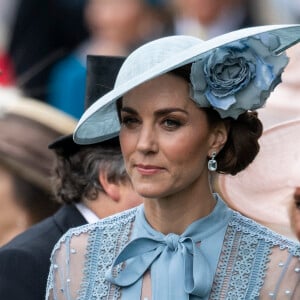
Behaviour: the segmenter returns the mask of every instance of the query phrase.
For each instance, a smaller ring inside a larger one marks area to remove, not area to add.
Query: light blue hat
[[[222,118],[230,117],[235,118],[240,114],[248,110],[252,110],[262,107],[270,93],[281,80],[281,75],[288,61],[283,51],[296,43],[300,40],[300,25],[269,25],[242,29],[225,34],[206,41],[201,40],[195,37],[182,35],[165,37],[150,42],[138,48],[127,57],[118,74],[113,90],[98,99],[81,117],[73,135],[74,141],[79,144],[90,144],[99,142],[119,135],[120,125],[116,105],[116,101],[130,90],[147,81],[184,65],[192,63],[191,74],[191,88],[190,97],[201,107],[211,107],[217,110]]]

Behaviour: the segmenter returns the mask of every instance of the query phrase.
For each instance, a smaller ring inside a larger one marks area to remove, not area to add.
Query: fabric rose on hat
[[[217,110],[222,118],[231,117],[235,119],[242,113],[248,110],[254,110],[263,106],[270,93],[281,80],[281,74],[289,61],[284,52],[278,55],[273,52],[280,46],[279,41],[276,36],[267,33],[258,37],[252,37],[231,43],[215,49],[208,53],[192,64],[191,73],[191,98],[202,107],[212,107]]]

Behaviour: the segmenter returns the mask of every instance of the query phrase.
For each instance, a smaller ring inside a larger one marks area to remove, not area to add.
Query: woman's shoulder
[[[101,282],[105,280],[104,276],[107,266],[111,265],[116,253],[128,242],[137,210],[139,208],[134,208],[100,220],[95,223],[85,225],[70,229],[64,234],[55,246],[52,252],[51,259],[51,266],[48,279],[47,290],[47,296],[51,293],[60,293],[64,295],[69,292],[74,295],[80,292],[84,294],[85,288],[81,289],[76,283],[81,282],[87,283],[100,277]],[[69,274],[67,278],[59,275],[63,273]],[[68,292],[64,290],[67,285]],[[94,267],[97,263],[97,268]]]
[[[235,210],[229,223],[229,226],[233,228],[235,232],[240,232],[252,239],[256,239],[258,241],[262,241],[268,244],[272,247],[277,245],[281,249],[287,249],[295,255],[300,256],[300,244],[299,242],[288,237],[282,235],[259,223],[237,212]]]
[[[123,231],[127,230],[127,228],[131,228],[131,225],[135,218],[136,213],[138,208],[136,207],[131,209],[130,209],[110,216],[99,220],[100,221],[94,223],[82,225],[77,227],[71,228],[62,236],[54,247],[53,252],[60,248],[62,244],[74,242],[73,243],[78,243],[75,241],[80,241],[80,244],[84,244],[88,242],[92,236],[94,241],[98,238],[102,238],[106,234],[112,236],[116,235]],[[85,243],[82,242],[85,241]]]
[[[137,207],[131,209],[123,211],[99,220],[99,221],[91,224],[87,224],[83,225],[73,228],[69,229],[65,235],[64,236],[66,237],[77,236],[81,234],[85,233],[89,234],[95,231],[112,230],[117,230],[122,227],[125,226],[133,221],[135,217],[137,209]]]

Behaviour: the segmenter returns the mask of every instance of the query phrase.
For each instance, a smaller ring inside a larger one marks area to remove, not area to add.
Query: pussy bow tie
[[[158,290],[164,290],[155,294],[164,295],[155,297],[153,299],[171,299],[169,293],[163,294],[167,291],[172,291],[172,295],[176,295],[175,299],[183,300],[188,299],[190,294],[201,298],[207,296],[210,290],[213,279],[213,275],[209,265],[203,254],[199,245],[199,238],[197,243],[190,236],[171,234],[166,235],[160,234],[155,237],[151,236],[140,237],[129,242],[116,258],[112,266],[106,274],[106,279],[117,286],[124,287],[130,286],[139,280],[150,267],[153,264],[157,270],[155,274],[165,274],[159,277],[159,285]],[[123,263],[121,272],[115,272],[115,267]]]

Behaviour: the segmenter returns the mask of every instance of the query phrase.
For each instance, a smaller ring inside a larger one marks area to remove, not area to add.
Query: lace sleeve
[[[261,299],[291,299],[295,300],[300,299],[300,267],[299,256],[296,256],[287,249],[281,249],[277,246],[272,249],[272,253],[267,267],[265,279],[261,294]]]
[[[83,279],[86,251],[88,243],[88,233],[82,233],[79,235],[70,235],[66,234],[57,244],[54,249],[51,258],[51,265],[47,285],[46,300],[72,300],[77,299]]]

